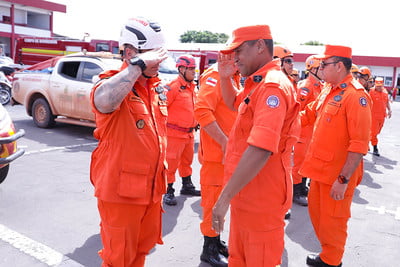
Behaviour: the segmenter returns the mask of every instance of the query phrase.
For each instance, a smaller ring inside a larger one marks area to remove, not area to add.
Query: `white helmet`
[[[154,49],[163,47],[165,42],[164,37],[162,33],[160,25],[156,22],[150,21],[146,19],[141,17],[129,19],[126,24],[122,28],[120,36],[119,45],[121,47],[125,44],[129,44],[133,45],[136,49]]]

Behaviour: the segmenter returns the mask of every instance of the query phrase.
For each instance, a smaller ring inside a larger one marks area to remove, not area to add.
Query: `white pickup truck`
[[[118,69],[121,65],[121,60],[115,54],[101,53],[74,54],[62,57],[34,65],[29,69],[20,71],[15,73],[12,90],[12,104],[21,104],[25,106],[28,115],[32,116],[34,122],[38,127],[47,128],[54,126],[56,122],[61,122],[92,127],[95,127],[94,118],[94,114],[91,109],[90,100],[90,93],[93,86],[93,77],[96,77],[102,71],[110,69]]]

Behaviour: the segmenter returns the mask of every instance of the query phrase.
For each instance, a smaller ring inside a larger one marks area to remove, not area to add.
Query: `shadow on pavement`
[[[101,265],[102,261],[99,255],[98,256],[98,252],[102,247],[100,235],[99,233],[88,238],[84,244],[81,247],[77,248],[71,253],[64,255],[71,259],[81,264],[86,267],[98,267]]]

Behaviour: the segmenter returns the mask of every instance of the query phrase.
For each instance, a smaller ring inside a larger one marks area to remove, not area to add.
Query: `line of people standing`
[[[202,197],[203,218],[200,227],[205,240],[200,258],[214,266],[263,266],[274,267],[280,264],[284,246],[284,219],[293,201],[293,190],[296,196],[307,196],[304,178],[311,178],[311,183],[308,202],[310,217],[322,248],[321,253],[307,256],[306,263],[312,266],[341,266],[352,196],[362,177],[362,156],[368,152],[371,124],[371,99],[360,83],[354,80],[350,72],[352,61],[351,47],[326,45],[324,54],[312,58],[320,63],[318,67],[309,59],[309,72],[315,83],[324,82],[319,95],[305,86],[296,89],[296,82],[291,78],[292,54],[283,47],[284,56],[275,55],[272,35],[268,25],[245,26],[233,31],[232,39],[219,55],[218,63],[201,75],[199,92],[195,91],[193,58],[187,55],[180,57],[177,63],[179,77],[165,88],[157,76],[159,65],[167,57],[162,30],[158,23],[142,18],[131,18],[122,28],[120,39],[123,62],[120,69],[102,73],[90,96],[97,126],[94,135],[99,141],[98,147],[93,151],[89,177],[95,188],[101,222],[101,235],[103,248],[99,253],[103,261],[102,266],[144,266],[146,256],[155,245],[163,243],[161,233],[162,201],[168,205],[177,205],[173,186],[177,169],[182,179],[182,194]],[[200,126],[199,160],[202,165],[200,173],[201,194],[192,183],[193,132],[199,122]],[[228,246],[220,238],[229,207],[231,214]],[[293,172],[292,163],[293,152],[303,150],[297,173],[296,182],[292,181]],[[240,77],[246,77],[243,89],[240,83]],[[298,138],[304,131],[305,139]],[[311,137],[305,134],[313,129]]]

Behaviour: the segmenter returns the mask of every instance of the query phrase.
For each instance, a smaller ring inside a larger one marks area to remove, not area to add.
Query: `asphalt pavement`
[[[91,267],[100,266],[101,262],[96,252],[101,248],[99,229],[99,219],[92,187],[89,181],[89,166],[91,153],[96,146],[91,129],[87,128],[61,124],[52,129],[40,129],[33,126],[32,119],[26,115],[21,107],[7,107],[18,129],[23,127],[27,133],[20,143],[28,153],[13,163],[6,181],[0,185],[0,256],[0,266],[25,267],[61,266],[66,267],[86,266]],[[364,157],[365,167],[364,177],[354,196],[352,208],[352,217],[349,222],[349,235],[343,262],[344,267],[364,267],[375,266],[398,267],[400,260],[400,169],[397,156],[400,156],[400,102],[393,102],[393,117],[387,120],[379,138],[380,158],[369,153]],[[199,261],[203,240],[200,230],[201,214],[200,197],[179,196],[181,178],[177,177],[176,187],[178,206],[164,206],[163,223],[163,245],[158,245],[148,254],[145,267],[206,267],[210,265]],[[306,266],[305,260],[308,253],[318,253],[320,249],[309,220],[307,208],[293,205],[291,219],[286,221],[285,250],[282,259],[282,267],[296,267]],[[196,153],[193,165],[193,183],[199,187],[199,165]],[[229,233],[229,213],[226,222],[226,229],[222,234],[222,239],[227,241]]]

